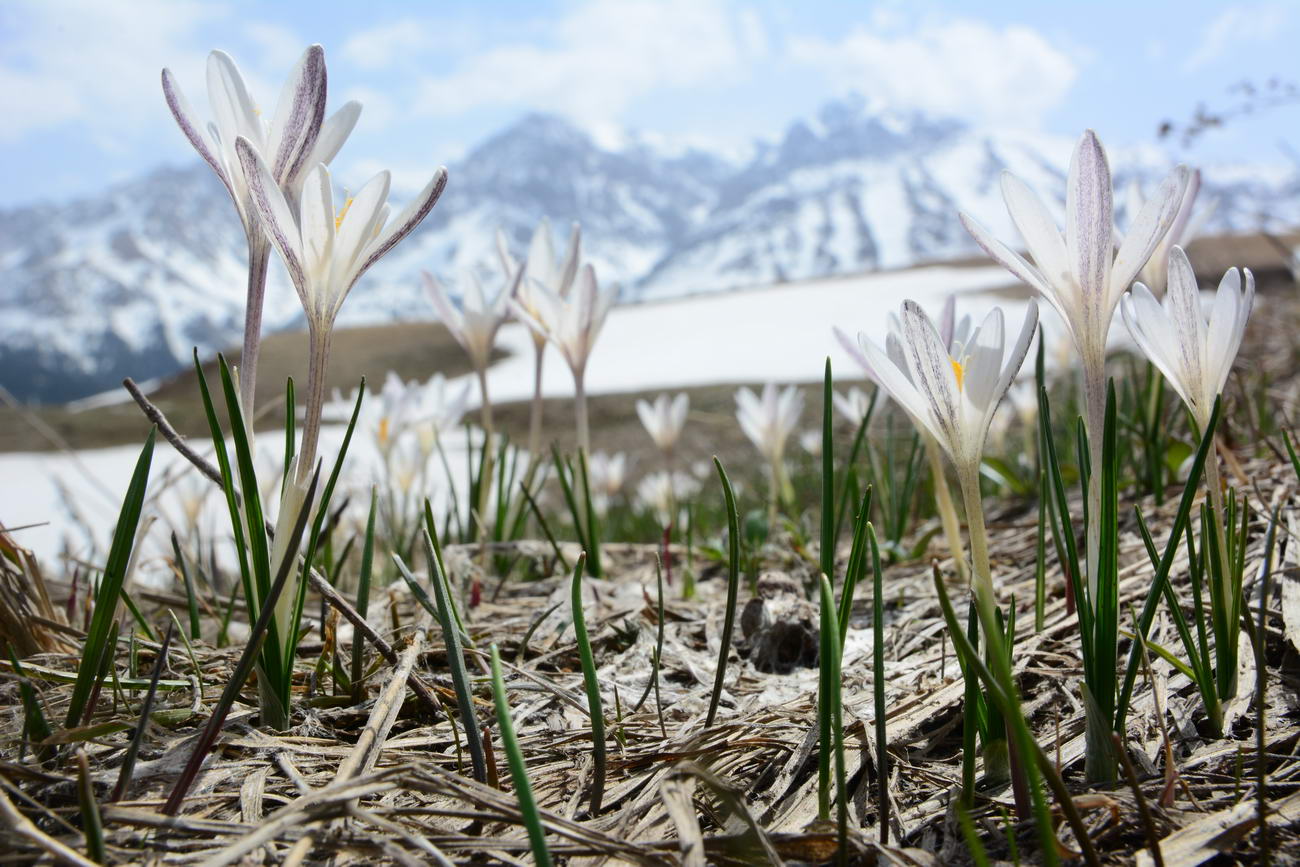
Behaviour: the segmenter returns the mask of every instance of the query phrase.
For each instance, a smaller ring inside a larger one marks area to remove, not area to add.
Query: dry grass
[[[433,713],[405,689],[407,667],[450,709],[455,706],[445,649],[401,584],[374,594],[369,622],[395,647],[394,664],[368,650],[366,699],[355,705],[311,676],[324,645],[318,630],[301,647],[295,728],[279,734],[257,727],[251,684],[179,817],[164,817],[159,810],[240,649],[172,646],[155,716],[125,801],[107,805],[130,731],[98,730],[86,744],[112,863],[527,863],[529,848],[509,781],[483,670],[487,643],[500,644],[514,717],[554,853],[568,863],[700,864],[815,863],[833,857],[835,832],[817,821],[816,670],[796,652],[775,672],[752,652],[762,638],[743,629],[764,606],[785,612],[785,628],[816,629],[812,611],[780,588],[806,586],[817,569],[816,554],[782,536],[765,547],[760,595],[741,590],[748,613],[732,652],[719,721],[705,728],[725,590],[722,564],[699,556],[697,597],[667,596],[660,699],[646,691],[656,630],[654,547],[623,544],[605,546],[606,579],[587,581],[586,609],[609,723],[610,774],[601,815],[584,813],[592,772],[589,722],[568,609],[568,581],[546,545],[535,541],[504,545],[497,551],[531,565],[532,581],[484,580],[483,602],[466,612],[478,726],[485,726],[500,777],[476,784],[447,712]],[[1290,284],[1262,280],[1268,314],[1253,322],[1223,459],[1230,481],[1246,493],[1257,516],[1281,508],[1286,553],[1274,574],[1263,634],[1262,670],[1243,652],[1240,698],[1229,705],[1226,737],[1210,737],[1194,685],[1158,657],[1139,681],[1128,723],[1128,745],[1166,864],[1255,863],[1261,857],[1256,822],[1256,735],[1263,734],[1270,847],[1280,863],[1300,856],[1300,580],[1294,531],[1300,496],[1291,465],[1255,427],[1255,410],[1292,418],[1300,384],[1292,350],[1297,317]],[[886,566],[886,700],[894,849],[877,844],[868,606],[861,587],[843,657],[852,863],[963,864],[969,859],[951,809],[959,783],[963,688],[929,577],[929,556],[943,556],[936,542],[920,560]],[[1036,510],[1031,502],[994,504],[990,516],[992,562],[1004,603],[1016,599],[1021,623],[1013,661],[1036,740],[1059,765],[1106,863],[1151,862],[1135,795],[1127,785],[1100,791],[1083,783],[1084,720],[1076,619],[1065,610],[1063,577],[1050,556],[1045,627],[1032,629]],[[85,852],[73,766],[43,766],[19,749],[22,722],[15,679],[1,682],[0,810],[10,861],[33,862]],[[1033,851],[1032,829],[1014,822],[1011,792],[995,785],[981,791],[974,820],[995,859]],[[736,446],[729,387],[696,394],[686,448],[697,454]],[[49,646],[25,659],[51,718],[61,718],[79,656],[67,647]],[[1150,574],[1129,501],[1121,507],[1121,604],[1136,606],[1148,590]],[[601,441],[642,438],[630,415],[631,396],[603,398],[595,418]],[[141,693],[129,685],[120,695],[105,686],[94,720],[135,726]],[[67,627],[61,623],[69,585],[47,578],[56,635],[76,645],[85,589]],[[1256,615],[1265,521],[1255,519],[1247,550],[1245,597]],[[478,574],[476,548],[450,546],[447,567],[462,588]],[[134,589],[153,623],[168,608],[183,613],[182,596]],[[1163,546],[1175,505],[1137,502]],[[159,648],[137,638],[136,672],[126,671],[127,648],[118,656],[121,677],[150,670]],[[1181,654],[1177,636],[1162,613],[1150,640]],[[1191,597],[1181,556],[1170,577],[1185,603]],[[522,430],[524,409],[506,408],[506,427]],[[1269,387],[1254,399],[1242,384],[1262,377]],[[332,633],[345,649],[352,634],[344,625]],[[1254,701],[1261,676],[1268,687],[1263,708]],[[681,575],[685,551],[674,548],[674,574]],[[552,401],[552,421],[569,409]]]

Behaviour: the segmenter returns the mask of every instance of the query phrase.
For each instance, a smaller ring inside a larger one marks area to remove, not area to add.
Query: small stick
[[[1112,744],[1134,796],[1140,820],[1145,832],[1155,867],[1164,867],[1165,863],[1151,812],[1138,780],[1131,760],[1124,748],[1122,739],[1117,733],[1111,733]]]
[[[44,833],[17,809],[4,791],[0,788],[0,817],[11,831],[20,836],[47,853],[60,863],[75,865],[75,867],[95,867],[95,863],[69,847]]]
[[[153,422],[166,440],[198,470],[218,485],[223,484],[219,470],[208,461],[190,448],[161,411],[151,403],[131,379],[127,377],[123,384],[149,420]],[[390,665],[398,665],[398,658],[392,647],[366,621],[346,599],[315,570],[308,568],[307,575],[312,587],[332,606],[336,608],[375,648]],[[440,704],[413,670],[408,676],[408,683],[415,694],[432,714],[440,714]]]

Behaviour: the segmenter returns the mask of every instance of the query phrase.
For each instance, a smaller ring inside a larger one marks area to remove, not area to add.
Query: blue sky
[[[0,103],[6,110],[0,138],[8,205],[88,193],[164,162],[178,164],[194,158],[165,110],[158,83],[159,69],[170,66],[200,113],[206,112],[203,65],[207,50],[220,47],[235,56],[259,101],[273,104],[284,76],[306,43],[319,42],[326,48],[332,105],[353,97],[365,103],[360,125],[336,163],[341,181],[355,183],[379,168],[392,168],[398,187],[419,183],[439,164],[455,161],[482,138],[529,110],[561,112],[609,143],[630,129],[674,147],[693,143],[742,155],[753,139],[777,137],[795,117],[810,116],[827,100],[855,90],[879,105],[962,116],[975,123],[1073,135],[1090,125],[1108,142],[1128,145],[1154,141],[1159,121],[1188,119],[1198,102],[1224,107],[1234,82],[1296,75],[1294,47],[1300,40],[1300,4],[1279,0],[1148,2],[791,2],[722,0],[556,0],[472,2],[258,3],[251,0],[10,0],[0,7]],[[1203,137],[1191,149],[1167,144],[1171,157],[1194,163],[1284,160],[1283,144],[1293,140],[1300,106],[1288,106],[1241,120]]]

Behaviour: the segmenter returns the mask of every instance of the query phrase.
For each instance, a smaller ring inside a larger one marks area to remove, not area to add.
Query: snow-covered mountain
[[[496,276],[495,230],[502,227],[521,255],[540,216],[552,217],[560,245],[570,220],[582,222],[585,253],[603,279],[621,282],[626,300],[633,301],[893,267],[976,252],[956,218],[960,207],[1002,235],[1015,238],[998,191],[998,173],[1008,167],[1047,195],[1060,195],[1072,142],[1064,138],[976,129],[951,119],[867,111],[860,99],[826,105],[815,119],[794,123],[779,141],[760,144],[743,165],[697,150],[670,155],[638,142],[612,150],[557,116],[530,115],[482,143],[451,169],[448,189],[428,220],[357,286],[341,313],[344,324],[431,317],[417,274],[424,267],[451,281],[472,268]],[[189,169],[162,169],[78,202],[0,210],[0,383],[24,399],[65,400],[114,386],[124,374],[144,378],[171,372],[186,363],[193,345],[206,352],[239,343],[245,291],[245,240],[227,196],[206,165],[197,162]],[[1299,179],[1287,174],[1229,165],[1206,169],[1206,196],[1220,198],[1212,229],[1257,229],[1263,212],[1275,221],[1300,223]],[[265,316],[268,329],[292,328],[303,321],[298,302],[279,265],[273,263]],[[1148,150],[1112,152],[1117,186],[1133,179],[1150,184],[1168,168],[1161,156]]]

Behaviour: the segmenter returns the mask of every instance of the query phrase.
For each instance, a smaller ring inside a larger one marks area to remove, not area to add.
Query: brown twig
[[[129,376],[123,384],[145,415],[176,450],[202,473],[218,485],[224,484],[219,470],[188,446],[163,413],[153,405]],[[311,586],[370,642],[389,664],[397,665],[399,660],[391,645],[380,636],[342,595],[317,571],[308,567],[306,571]],[[417,697],[435,717],[440,713],[440,706],[430,690],[413,670],[408,677],[408,683]],[[274,530],[268,522],[268,531]]]
[[[1156,867],[1164,867],[1164,859],[1150,808],[1143,793],[1131,760],[1124,748],[1123,741],[1118,734],[1112,733],[1112,741],[1115,752],[1123,769],[1127,781],[1134,795],[1139,817],[1148,841],[1148,846]]]

